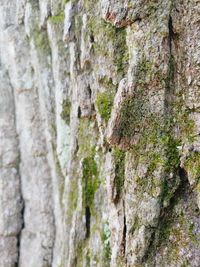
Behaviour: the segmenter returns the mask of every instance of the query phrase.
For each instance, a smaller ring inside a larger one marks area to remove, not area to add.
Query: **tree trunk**
[[[0,0],[0,267],[144,267],[167,267],[200,266],[200,63],[200,27],[199,18],[200,2],[196,0],[60,0]]]

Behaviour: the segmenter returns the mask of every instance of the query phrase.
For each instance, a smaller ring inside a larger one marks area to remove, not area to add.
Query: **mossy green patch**
[[[63,100],[62,107],[63,108],[61,113],[60,115],[62,119],[67,123],[65,124],[69,124],[70,122],[70,115],[71,107],[71,103],[68,99],[64,99],[66,100]]]
[[[141,96],[138,98],[133,96],[126,99],[121,107],[119,124],[117,130],[119,137],[131,139],[136,134],[144,130],[144,134],[149,133],[152,138],[155,134],[157,135],[160,127],[163,125],[163,121],[161,126],[160,124],[159,126],[159,122],[161,122],[161,118],[158,117],[160,116],[155,117],[155,115],[150,113],[150,111],[148,111],[148,102],[145,101],[145,98],[142,97],[143,93],[141,91]],[[151,131],[152,129],[153,133],[152,135]]]
[[[64,11],[60,12],[58,15],[52,16],[49,18],[50,21],[55,24],[60,24],[64,22]]]
[[[72,179],[70,184],[69,199],[71,211],[74,212],[75,208],[76,209],[78,197],[77,187],[78,185],[76,179]]]
[[[200,153],[195,151],[193,152],[191,152],[190,156],[186,159],[185,166],[186,170],[191,177],[194,183],[194,187],[195,186],[199,183],[200,183]]]
[[[178,170],[180,163],[180,157],[178,148],[180,145],[180,139],[172,137],[172,133],[173,123],[169,124],[166,122],[166,118],[161,117],[153,118],[146,119],[148,123],[146,128],[139,137],[138,142],[132,146],[130,151],[135,155],[136,167],[138,164],[147,165],[147,171],[144,177],[137,177],[136,182],[140,193],[145,192],[153,196],[160,197],[161,202],[166,206],[168,205],[170,200],[178,186],[180,181],[178,174]],[[155,171],[157,170],[162,171],[162,176],[158,177]]]
[[[138,215],[135,215],[132,227],[131,228],[131,233],[134,233],[135,230],[139,229],[139,228],[141,225],[140,219],[139,219]]]
[[[96,102],[97,107],[100,114],[103,120],[104,118],[105,122],[108,122],[109,119],[111,114],[114,98],[116,91],[116,85],[113,84],[112,79],[107,77],[108,76],[104,76],[99,79],[99,83],[101,87],[103,87],[105,91],[103,92],[99,92],[97,93]]]
[[[117,129],[119,137],[131,139],[133,136],[139,132],[144,132],[144,134],[152,136],[158,135],[158,131],[160,131],[164,124],[164,119],[158,112],[157,114],[151,111],[150,106],[151,108],[150,98],[153,97],[156,92],[151,92],[151,95],[147,90],[146,77],[153,75],[154,71],[154,64],[148,60],[142,57],[137,66],[135,72],[135,86],[134,93],[125,100],[122,104],[121,108],[118,129]],[[161,78],[156,77],[160,80]],[[153,134],[151,133],[153,129]]]
[[[105,267],[109,267],[110,265],[111,256],[111,252],[110,243],[111,233],[108,222],[105,222],[103,226],[102,236],[101,237],[103,245],[103,251],[104,261],[104,265]]]
[[[89,14],[93,14],[94,12],[94,6],[98,4],[98,0],[84,0],[83,2],[85,10],[85,12],[87,12]]]
[[[99,78],[99,81],[98,79],[100,86],[101,86],[107,91],[109,91],[113,93],[113,94],[116,93],[117,89],[117,85],[114,85],[112,80],[113,79],[107,76],[102,76],[104,77]]]
[[[51,50],[50,49],[49,41],[47,32],[45,30],[41,30],[38,28],[36,28],[33,32],[33,38],[35,43],[36,49],[44,53],[50,53]]]
[[[123,77],[126,74],[128,66],[129,58],[128,48],[126,42],[126,29],[124,28],[115,28],[116,35],[115,52],[114,63],[117,67],[117,73]]]
[[[168,173],[175,171],[178,167],[180,163],[180,157],[178,149],[181,143],[179,139],[173,138],[171,134],[168,132],[167,132],[161,137],[160,141],[163,146],[165,150],[166,160],[164,166],[165,164],[165,171]]]
[[[165,264],[166,263],[170,266],[172,261],[174,265],[177,261],[179,263],[184,262],[188,259],[181,256],[180,259],[180,252],[182,249],[186,249],[191,245],[196,245],[198,241],[198,237],[195,238],[194,233],[195,223],[194,225],[193,220],[196,213],[197,218],[199,216],[195,211],[196,207],[196,203],[195,205],[192,198],[187,200],[184,199],[188,192],[186,193],[187,184],[182,184],[180,191],[176,195],[168,208],[164,209],[158,225],[150,249],[149,247],[148,256],[144,259],[147,263],[148,259],[155,263],[154,258],[156,253],[164,251],[167,246],[169,248],[165,257],[163,253],[163,255]],[[149,265],[154,265],[153,263]]]
[[[91,256],[90,257],[90,253],[91,252],[87,251],[86,258],[86,266],[90,266]]]
[[[176,95],[176,99],[177,100],[173,101],[172,108],[174,116],[174,120],[179,129],[180,133],[180,136],[184,143],[186,142],[191,143],[193,143],[195,140],[195,131],[196,129],[194,120],[192,117],[194,110],[186,108],[186,107],[183,97],[184,99],[184,92],[180,91],[182,92],[177,93]]]
[[[157,166],[162,166],[163,164],[163,159],[162,159],[160,154],[157,152],[153,151],[152,154],[150,151],[147,162],[148,163],[148,167],[147,171],[148,175],[154,174],[152,173],[159,167]]]
[[[114,183],[116,190],[117,194],[116,195],[116,200],[118,200],[121,196],[121,194],[123,190],[125,175],[125,152],[117,148],[116,147],[113,151],[113,155],[115,163],[115,178]]]
[[[82,178],[83,186],[83,197],[85,205],[85,207],[91,207],[92,204],[94,199],[94,195],[99,186],[98,173],[97,165],[94,159],[94,155],[91,155],[91,156],[84,159],[82,164],[83,172]]]
[[[119,76],[122,77],[124,76],[127,70],[129,57],[127,44],[126,43],[126,29],[124,28],[117,28],[106,22],[102,19],[101,20],[94,16],[89,20],[88,27],[92,35],[94,35],[97,40],[93,45],[95,54],[99,56],[105,57],[113,63]],[[102,37],[104,41],[102,43]]]
[[[191,113],[190,112],[186,110],[187,111],[182,112],[181,117],[180,115],[179,120],[178,122],[180,126],[181,136],[186,139],[187,139],[189,143],[190,143],[194,142],[195,138],[194,134],[195,130],[195,125],[194,120],[191,119],[190,116]]]
[[[97,141],[98,135],[98,130],[96,122],[91,119],[85,118],[81,118],[79,123],[78,136],[79,143],[77,144],[79,145],[78,156],[81,160],[81,158],[90,157],[88,156],[94,155],[95,151],[95,146]]]
[[[136,83],[140,86],[145,85],[146,76],[154,74],[155,71],[153,62],[152,62],[148,60],[143,56],[142,56],[136,67],[135,74],[136,79]],[[158,72],[156,72],[157,77],[159,77]]]
[[[110,117],[113,104],[113,100],[114,96],[112,92],[98,92],[96,102],[98,110],[102,118],[103,118],[107,123]]]

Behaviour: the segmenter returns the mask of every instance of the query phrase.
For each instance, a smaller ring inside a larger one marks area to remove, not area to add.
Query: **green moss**
[[[161,137],[160,141],[163,146],[164,146],[165,150],[166,159],[165,164],[165,169],[166,173],[174,172],[178,167],[180,164],[180,157],[179,153],[178,148],[180,145],[181,144],[179,139],[173,138],[171,134],[167,132]]]
[[[86,258],[86,266],[88,266],[89,267],[90,265],[91,258],[90,253],[91,252],[87,251]]]
[[[118,129],[117,128],[119,137],[128,138],[126,137],[131,138],[135,133],[136,128],[137,130],[138,122],[141,120],[142,104],[138,98],[137,101],[133,98],[130,98],[125,100],[122,106],[120,114],[120,123]]]
[[[147,163],[149,162],[147,171],[148,175],[152,174],[157,168],[158,166],[163,165],[163,160],[161,159],[161,155],[156,152],[152,152],[152,154],[151,152],[148,158]]]
[[[74,261],[72,265],[72,266],[81,267],[83,266],[84,255],[85,257],[84,252],[85,240],[82,240],[77,243],[79,244],[76,244],[76,256]]]
[[[129,57],[127,44],[126,43],[126,29],[124,28],[117,28],[109,23],[105,22],[102,18],[100,21],[97,17],[91,17],[91,18],[88,24],[88,27],[91,33],[91,34],[95,36],[97,40],[93,45],[95,54],[99,56],[105,57],[113,63],[120,77],[124,76],[127,70]],[[104,42],[100,41],[103,37]]]
[[[162,130],[164,123],[164,118],[158,114],[152,113],[150,110],[151,104],[149,101],[149,95],[147,91],[146,78],[147,76],[152,75],[153,71],[153,63],[149,61],[142,57],[140,61],[137,66],[135,73],[136,81],[135,90],[133,95],[128,97],[123,103],[121,108],[119,121],[118,132],[119,136],[123,138],[132,138],[136,133],[141,132],[148,133],[152,136],[158,135],[158,131]]]
[[[64,99],[66,100],[63,100],[62,107],[63,107],[62,111],[60,115],[62,119],[67,123],[65,124],[69,124],[70,122],[70,118],[71,104],[69,100],[68,99]]]
[[[191,116],[194,111],[189,109],[185,108],[185,103],[183,99],[183,92],[181,91],[176,95],[176,99],[173,103],[173,107],[174,120],[178,126],[179,127],[180,135],[184,143],[186,142],[191,143],[193,143],[195,140],[195,123]]]
[[[116,85],[113,84],[112,79],[106,76],[99,78],[99,84],[107,91],[97,93],[96,102],[97,107],[100,114],[103,120],[104,119],[107,123],[109,119],[111,114],[114,98],[116,91]]]
[[[96,146],[98,135],[98,130],[96,121],[93,117],[91,118],[80,118],[79,122],[79,126],[77,130],[77,150],[74,155],[72,168],[73,172],[69,176],[70,178],[68,192],[68,208],[65,220],[68,220],[68,225],[71,225],[71,221],[73,217],[74,212],[77,208],[77,202],[80,198],[78,194],[80,194],[81,192],[82,204],[81,210],[79,209],[78,213],[80,217],[78,218],[85,218],[85,229],[83,229],[84,233],[80,236],[76,236],[76,243],[74,259],[73,266],[83,266],[84,264],[88,266],[93,262],[94,264],[94,259],[93,250],[90,250],[90,237],[94,236],[94,234],[98,234],[101,230],[96,228],[94,233],[93,231],[94,225],[98,225],[100,219],[97,218],[98,212],[95,208],[94,202],[95,196],[100,184],[100,177],[99,173],[100,171],[101,157],[99,156],[100,152],[96,150]],[[80,192],[78,183],[80,182],[81,177],[81,183],[82,189]],[[81,171],[79,167],[81,161]]]
[[[143,94],[141,90],[141,96],[138,97],[138,98],[134,96],[129,98],[125,100],[121,108],[120,116],[120,120],[117,131],[118,131],[118,135],[123,138],[126,138],[131,139],[137,133],[145,128],[145,130],[144,134],[147,133],[148,129],[150,130],[149,132],[152,130],[157,132],[158,131],[160,126],[159,125],[157,119],[160,119],[158,118],[157,118],[146,109],[147,107],[147,103],[145,103],[145,96],[143,99]],[[153,135],[150,132],[151,136]]]
[[[198,236],[194,233],[195,231],[194,232],[195,228],[195,225],[193,221],[187,221],[189,222],[185,221],[187,222],[186,226],[187,224],[187,231],[189,236],[193,242],[199,244],[198,240]]]
[[[157,251],[163,252],[167,248],[166,253],[163,254],[163,261],[167,266],[171,266],[172,263],[176,265],[189,266],[183,264],[187,262],[187,255],[182,255],[180,258],[180,251],[184,250],[188,250],[189,247],[192,246],[198,247],[198,243],[199,245],[197,234],[195,237],[194,232],[195,225],[193,221],[195,215],[196,203],[194,206],[194,200],[190,198],[186,201],[185,199],[185,190],[181,194],[176,196],[172,205],[168,208],[164,210],[162,215],[157,226],[155,234],[154,239],[149,250],[149,254],[145,261],[148,262],[150,266],[154,266],[155,260],[154,262],[155,255]],[[190,216],[188,211],[190,210]],[[196,219],[198,216],[196,213]]]
[[[98,171],[96,162],[94,159],[94,155],[91,155],[91,156],[84,159],[82,164],[83,172],[82,180],[83,186],[83,197],[85,205],[85,207],[91,207],[92,204],[94,200],[94,197],[95,193],[99,186]]]
[[[169,122],[168,124],[165,118],[160,117],[150,118],[146,117],[146,124],[147,126],[139,137],[138,142],[132,146],[131,151],[135,156],[136,168],[139,163],[147,165],[147,170],[146,177],[139,177],[135,180],[138,186],[139,194],[142,194],[142,192],[148,192],[148,194],[158,196],[157,194],[159,193],[161,202],[166,206],[170,203],[169,202],[178,186],[180,181],[179,176],[177,175],[180,162],[180,157],[178,147],[180,144],[180,139],[172,137],[172,133],[173,123]],[[154,171],[160,169],[163,171],[163,176],[159,179],[156,178]],[[131,138],[132,133],[130,130],[130,135],[127,137]],[[140,127],[142,127],[142,117],[141,119],[141,123]],[[170,178],[173,174],[173,179]],[[129,134],[129,133],[125,132],[125,134]],[[137,122],[134,123],[137,125]]]
[[[122,104],[121,109],[119,115],[119,123],[116,129],[116,133],[120,138],[125,140],[130,141],[136,136],[141,135],[140,141],[142,138],[145,144],[153,143],[155,144],[164,132],[168,131],[167,127],[171,129],[173,123],[166,125],[167,117],[171,117],[170,113],[167,115],[162,115],[159,113],[152,112],[151,108],[152,104],[149,99],[154,96],[157,92],[152,90],[151,92],[148,91],[149,79],[153,80],[154,84],[159,84],[164,80],[163,76],[157,69],[154,63],[145,58],[143,55],[137,65],[135,72],[135,84],[134,93],[125,100]],[[172,80],[174,70],[170,67],[171,69],[167,75],[168,80]],[[166,85],[166,87],[172,86],[170,81],[170,85]],[[169,64],[172,65],[172,63]]]
[[[107,123],[110,117],[113,104],[113,100],[114,96],[112,92],[101,92],[103,93],[98,93],[97,96],[96,102],[98,110],[102,118],[103,118]]]
[[[195,225],[193,221],[187,217],[187,214],[181,210],[180,214],[174,214],[171,210],[167,215],[166,213],[166,218],[163,218],[160,223],[158,228],[157,245],[160,246],[161,244],[165,244],[169,242],[169,236],[173,236],[173,240],[174,238],[176,240],[176,244],[180,244],[183,247],[187,247],[189,243],[188,242],[195,244],[198,244],[198,236],[195,235],[194,232]],[[172,246],[173,253],[177,251],[175,247],[173,248]]]
[[[194,120],[193,120],[189,117],[189,113],[187,111],[182,114],[180,122],[181,122],[180,125],[181,133],[183,137],[188,139],[189,143],[190,143],[194,142],[195,138],[194,134],[195,130],[195,125]]]
[[[85,8],[85,12],[92,14],[93,14],[94,10],[95,3],[96,5],[98,2],[98,0],[84,0],[83,3]]]
[[[111,40],[114,38],[115,32],[115,27],[114,27],[110,24],[105,22],[103,19],[99,19],[94,16],[92,16],[88,23],[88,25],[90,32],[96,35],[104,32],[105,34],[105,38]]]
[[[101,238],[102,239],[103,247],[104,264],[105,267],[109,267],[110,266],[111,254],[110,242],[111,234],[108,222],[105,222],[103,226],[103,230]]]
[[[178,168],[180,164],[180,157],[178,148],[181,144],[181,140],[179,138],[173,137],[173,130],[175,126],[175,123],[173,119],[173,115],[163,115],[152,113],[148,110],[150,105],[148,99],[146,98],[145,87],[141,84],[141,90],[137,92],[137,87],[134,95],[125,100],[121,108],[119,123],[116,129],[120,138],[121,142],[127,143],[132,152],[139,161],[144,161],[144,164],[148,164],[147,174],[147,178],[139,178],[137,183],[141,183],[140,188],[151,194],[157,193],[153,189],[155,181],[158,184],[155,186],[161,188],[161,201],[166,205],[168,205],[170,200],[174,193],[179,183],[179,179],[177,177]],[[138,72],[137,81],[140,83],[143,79],[143,75],[153,68],[149,62],[141,62]],[[159,184],[154,178],[153,172],[160,166],[164,173],[162,179]],[[174,179],[170,179],[171,175],[173,175]],[[135,144],[132,145],[133,139]]]
[[[78,191],[77,186],[78,186],[77,182],[75,178],[73,178],[70,183],[69,197],[70,208],[71,212],[70,212],[72,215],[75,210],[77,205],[78,196],[77,192],[78,194]]]
[[[200,153],[198,152],[194,152],[186,159],[185,166],[186,170],[191,177],[194,181],[194,182],[196,186],[199,182],[200,184]]]
[[[117,90],[117,86],[113,84],[112,78],[109,78],[108,76],[104,76],[99,79],[99,84],[105,88],[106,90],[110,91],[114,94]]]
[[[140,86],[145,84],[146,76],[149,75],[153,74],[154,70],[155,71],[153,67],[154,66],[153,63],[148,60],[143,56],[138,63],[136,67],[135,75],[136,77],[136,83]],[[158,72],[157,75],[158,77]]]
[[[115,178],[114,183],[116,190],[117,194],[116,196],[116,200],[119,199],[123,190],[125,175],[125,152],[117,148],[115,148],[113,152],[113,155],[115,163]]]
[[[116,28],[115,31],[116,37],[117,35],[115,46],[115,54],[114,63],[117,67],[117,71],[122,77],[126,74],[128,66],[129,58],[128,48],[126,42],[126,29],[124,28]]]
[[[180,180],[178,175],[178,170],[180,163],[180,157],[178,148],[180,145],[180,139],[172,137],[173,122],[166,120],[166,118],[157,116],[146,117],[140,116],[142,109],[136,110],[137,103],[133,103],[131,99],[124,109],[124,122],[122,119],[119,129],[121,137],[130,139],[134,138],[134,134],[138,135],[138,129],[140,129],[141,133],[136,143],[131,146],[131,151],[134,155],[136,167],[139,163],[147,165],[147,170],[146,177],[139,177],[136,179],[138,194],[142,194],[146,192],[151,195],[158,197],[158,193],[160,196],[160,200],[163,204],[165,206],[169,205],[170,200],[174,194],[179,184]],[[154,170],[162,169],[163,176],[157,179]],[[136,119],[139,115],[141,120]],[[173,179],[171,179],[171,175],[173,175]]]
[[[79,123],[78,136],[79,143],[77,144],[79,145],[78,156],[80,159],[93,155],[94,155],[94,148],[97,142],[98,136],[98,127],[96,121],[92,121],[94,120],[91,118],[81,118]]]
[[[35,44],[35,45],[38,50],[48,54],[51,50],[50,49],[49,43],[48,36],[47,32],[43,30],[41,30],[38,28],[33,31],[33,37]]]
[[[172,128],[172,125],[166,125],[166,118],[159,113],[155,113],[150,110],[151,105],[149,98],[149,93],[147,92],[146,77],[149,76],[154,79],[155,83],[160,83],[163,79],[161,75],[159,75],[155,68],[154,64],[148,60],[143,56],[140,60],[135,71],[135,77],[136,77],[134,94],[126,99],[123,103],[121,108],[119,122],[118,126],[116,130],[118,135],[122,138],[129,140],[134,139],[134,136],[142,133],[139,139],[144,145],[149,143],[155,144],[161,138],[162,134],[168,131],[167,127]],[[168,74],[171,78],[173,71],[171,70],[169,74]]]
[[[60,12],[58,15],[52,16],[49,18],[50,21],[55,24],[59,24],[64,22],[64,11]]]
[[[138,215],[135,215],[133,224],[131,228],[131,233],[134,233],[135,230],[139,229],[139,228],[141,225],[141,223],[139,219]]]

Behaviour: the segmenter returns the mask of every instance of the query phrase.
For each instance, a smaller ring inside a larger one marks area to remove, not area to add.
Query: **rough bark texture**
[[[169,267],[200,266],[200,82],[200,0],[4,0],[0,0],[0,267],[94,267],[99,266],[126,267]]]

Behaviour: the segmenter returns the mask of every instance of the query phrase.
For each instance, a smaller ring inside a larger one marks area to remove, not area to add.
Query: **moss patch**
[[[160,141],[164,148],[164,151],[166,156],[166,160],[164,165],[165,167],[165,171],[168,173],[172,172],[177,169],[180,163],[180,157],[178,149],[178,145],[179,147],[181,143],[179,139],[173,138],[171,134],[169,133],[164,133],[166,134],[161,137]]]
[[[46,54],[46,53],[49,54],[51,50],[50,48],[48,36],[47,32],[43,30],[41,30],[38,28],[33,31],[33,38],[35,43],[36,49]]]
[[[52,16],[49,18],[50,21],[55,24],[59,24],[64,22],[64,11],[60,12],[58,15]]]
[[[78,196],[77,187],[78,185],[76,180],[74,179],[73,179],[70,184],[70,188],[69,197],[70,206],[72,213],[73,213],[76,208],[77,204]]]
[[[102,236],[103,250],[104,261],[105,267],[109,267],[110,265],[111,255],[110,240],[111,234],[108,222],[105,222],[103,226]]]
[[[94,195],[99,186],[98,174],[97,165],[94,159],[94,155],[91,156],[84,159],[82,164],[83,172],[82,180],[83,184],[83,195],[85,206],[86,207],[91,207],[92,204],[94,199]]]
[[[171,267],[172,262],[175,265],[187,262],[189,252],[191,247],[199,248],[199,239],[200,237],[197,230],[198,226],[195,222],[199,216],[199,212],[197,208],[197,205],[194,200],[194,195],[191,190],[190,186],[188,182],[187,177],[182,177],[181,184],[173,197],[169,206],[163,210],[162,214],[150,247],[148,253],[149,253],[145,259],[145,262],[150,262],[147,260],[148,256],[151,261],[150,266],[154,266],[155,261],[155,256],[158,252],[165,263]],[[184,250],[188,252],[183,255],[179,253]],[[185,266],[184,263],[180,266]]]
[[[118,200],[121,196],[121,194],[123,190],[125,175],[125,152],[117,148],[115,148],[113,152],[114,159],[115,163],[115,178],[114,183],[116,190],[117,194],[116,195],[116,199],[114,200]]]
[[[62,111],[60,115],[62,119],[67,123],[65,124],[69,124],[70,122],[70,118],[71,104],[69,100],[68,99],[64,99],[66,100],[63,100],[62,107],[63,107]]]
[[[99,113],[103,119],[104,119],[107,123],[109,119],[111,114],[114,98],[116,92],[117,86],[113,84],[112,79],[106,76],[104,76],[99,79],[99,85],[104,88],[104,90],[106,91],[97,93],[96,102],[96,103]]]
[[[123,104],[121,109],[120,116],[120,120],[119,125],[117,131],[119,136],[125,138],[130,138],[134,136],[134,135],[138,130],[140,126],[146,118],[142,116],[143,110],[143,106],[144,104],[142,100],[130,97],[131,98],[126,99]]]
[[[200,153],[198,152],[194,152],[186,159],[185,166],[186,170],[191,177],[194,183],[194,187],[195,186],[199,183],[200,183]]]
[[[155,71],[153,62],[151,62],[143,56],[140,60],[135,71],[135,85],[134,94],[128,97],[122,104],[120,113],[119,124],[117,128],[118,135],[123,138],[129,139],[131,138],[140,131],[140,132],[144,131],[144,135],[148,130],[152,137],[151,130],[155,131],[159,130],[159,128],[163,127],[164,122],[164,118],[160,116],[160,114],[153,113],[150,109],[151,105],[149,98],[153,97],[157,92],[151,92],[151,93],[147,91],[148,86],[146,83],[146,76],[153,76]],[[154,77],[154,82],[159,83],[161,78],[157,73],[156,75],[158,76]]]
[[[93,44],[95,55],[105,57],[113,63],[120,77],[124,76],[127,70],[129,57],[127,44],[126,43],[126,29],[122,28],[117,28],[106,22],[102,19],[98,19],[98,18],[94,16],[89,20],[88,27],[91,34],[91,35],[95,36],[96,40]],[[102,43],[102,37],[104,41]]]
[[[97,96],[96,102],[98,110],[102,118],[103,118],[107,123],[110,117],[113,104],[113,99],[114,97],[112,93],[110,92],[101,92],[103,93],[98,93]]]

